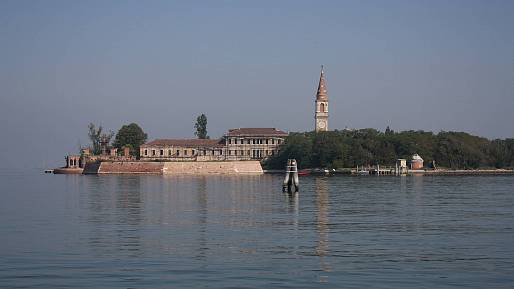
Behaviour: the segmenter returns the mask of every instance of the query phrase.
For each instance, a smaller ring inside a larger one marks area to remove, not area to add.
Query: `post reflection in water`
[[[315,253],[319,257],[320,265],[320,269],[325,272],[331,272],[331,267],[325,257],[329,255],[329,221],[328,217],[329,213],[329,199],[328,182],[326,177],[320,177],[315,180],[316,201],[317,209],[317,218],[318,240]],[[320,276],[320,282],[326,282],[326,276]]]

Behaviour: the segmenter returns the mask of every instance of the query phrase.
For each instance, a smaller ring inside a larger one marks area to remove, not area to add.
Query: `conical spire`
[[[320,79],[316,96],[316,100],[327,101],[328,101],[328,97],[327,93],[326,84],[324,76],[323,64],[321,67]]]

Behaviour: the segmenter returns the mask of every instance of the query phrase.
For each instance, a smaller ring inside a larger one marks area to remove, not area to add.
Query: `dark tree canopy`
[[[202,114],[196,118],[195,129],[196,129],[195,134],[199,139],[208,139],[209,137],[207,134],[207,117],[204,115],[206,114]]]
[[[132,123],[128,125],[123,125],[119,130],[112,145],[120,150],[126,146],[130,147],[130,151],[131,155],[137,156],[139,153],[139,147],[147,141],[147,135],[137,123]]]
[[[437,134],[423,131],[411,131],[395,132],[387,127],[385,133],[372,129],[349,130],[322,132],[290,133],[285,142],[280,148],[279,153],[268,159],[264,166],[271,168],[283,168],[288,158],[296,158],[301,168],[325,167],[336,168],[349,168],[357,166],[378,164],[392,166],[398,158],[410,159],[415,152],[422,157],[428,166],[434,159],[439,167],[466,169],[481,168],[514,168],[514,139],[501,139],[491,140],[461,132],[441,132]]]

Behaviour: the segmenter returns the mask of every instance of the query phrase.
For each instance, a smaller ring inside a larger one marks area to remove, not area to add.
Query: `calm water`
[[[272,175],[235,177],[89,176],[45,175],[35,171],[23,172],[0,171],[0,288],[324,288],[514,288],[514,176],[452,177],[301,177],[301,192],[294,198],[280,192],[282,177]]]

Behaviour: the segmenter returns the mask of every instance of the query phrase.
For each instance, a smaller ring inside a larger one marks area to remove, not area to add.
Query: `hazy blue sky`
[[[0,148],[0,167],[36,167],[61,165],[65,154],[77,151],[78,144],[87,144],[87,123],[93,122],[115,131],[123,124],[137,121],[152,138],[193,137],[194,118],[202,112],[208,116],[210,136],[218,137],[231,127],[275,127],[289,131],[304,131],[313,129],[313,103],[321,64],[325,64],[330,106],[329,128],[376,128],[383,131],[388,124],[392,129],[458,130],[493,138],[514,137],[514,1],[180,1],[0,1],[0,120],[3,125]]]

